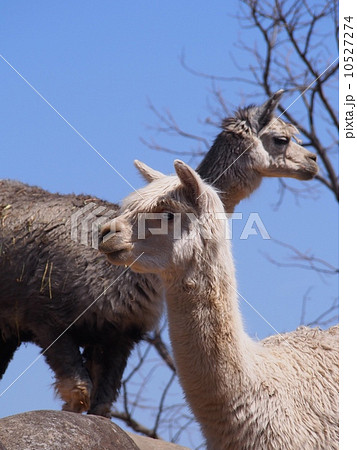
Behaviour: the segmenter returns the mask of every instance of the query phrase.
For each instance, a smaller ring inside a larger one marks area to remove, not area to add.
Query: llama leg
[[[63,410],[81,413],[90,409],[90,397],[92,388],[92,384],[87,371],[83,364],[83,360],[78,347],[69,335],[65,334],[55,341],[57,335],[54,339],[49,341],[48,330],[45,338],[40,339],[36,339],[37,343],[46,350],[44,354],[46,360],[54,372],[57,380],[55,386],[58,393],[65,403],[62,408]]]
[[[91,377],[94,381],[94,387],[91,399],[91,408],[87,413],[111,418],[111,408],[118,395],[121,385],[122,376],[132,349],[136,341],[127,338],[121,339],[119,337],[117,341],[107,342],[106,346],[93,346],[89,352],[86,352],[86,358],[90,355],[90,359],[87,359],[86,365],[90,372]]]
[[[19,341],[17,337],[12,337],[6,340],[4,340],[1,336],[1,331],[0,333],[0,379],[1,379],[5,372],[7,368],[9,363],[12,359],[15,352],[19,345]]]

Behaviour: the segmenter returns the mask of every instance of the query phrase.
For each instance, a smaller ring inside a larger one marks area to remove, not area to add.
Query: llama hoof
[[[88,413],[88,414],[101,416],[110,419],[111,417],[111,405],[105,404],[99,404],[101,405],[96,405],[89,410]]]
[[[61,397],[65,402],[63,405],[62,410],[67,411],[81,413],[89,410],[90,406],[91,382],[84,382],[78,383],[78,381],[72,380],[58,382],[56,387],[58,392]]]

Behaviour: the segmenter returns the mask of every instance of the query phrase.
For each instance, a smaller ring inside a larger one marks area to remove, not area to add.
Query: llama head
[[[272,177],[289,177],[304,180],[312,179],[317,173],[316,155],[303,148],[296,137],[298,131],[294,126],[276,118],[274,114],[284,90],[279,90],[261,106],[250,106],[237,110],[234,116],[224,119],[222,123],[222,131],[217,137],[213,145],[197,169],[198,173],[206,180],[224,193],[223,197],[237,198],[238,201],[246,195],[242,195],[242,179],[247,190],[253,191],[259,184],[263,176]]]
[[[120,215],[102,227],[101,232],[99,250],[107,255],[109,261],[116,265],[131,265],[131,269],[138,272],[151,273],[167,273],[180,271],[184,272],[203,247],[205,251],[211,247],[213,253],[218,244],[225,238],[226,224],[223,205],[218,195],[214,189],[202,181],[198,174],[190,167],[178,159],[174,163],[176,176],[166,176],[136,160],[135,165],[149,184],[143,188],[129,195],[122,203]]]

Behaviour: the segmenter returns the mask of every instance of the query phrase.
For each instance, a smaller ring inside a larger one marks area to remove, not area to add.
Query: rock
[[[188,448],[161,440],[149,438],[129,432],[126,432],[133,440],[140,450],[189,450]]]
[[[177,450],[185,448],[177,445],[140,436],[131,433],[127,433],[110,420],[99,416],[85,415],[62,411],[31,411],[0,419],[0,450],[129,450]]]

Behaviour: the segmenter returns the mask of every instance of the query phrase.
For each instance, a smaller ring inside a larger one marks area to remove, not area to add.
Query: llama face
[[[268,117],[262,116],[261,108],[249,107],[243,110],[239,110],[234,118],[228,118],[223,121],[224,130],[221,134],[220,141],[227,141],[226,150],[221,157],[222,162],[226,168],[226,178],[231,183],[235,176],[241,176],[242,172],[249,170],[250,174],[256,173],[261,176],[276,177],[288,177],[303,180],[310,180],[318,173],[318,166],[316,162],[316,155],[303,148],[296,137],[298,131],[293,125],[289,124],[274,116]],[[219,149],[225,146],[220,142]]]
[[[224,211],[223,206],[216,192],[210,187],[202,182],[198,175],[188,166],[180,161],[175,161],[175,168],[178,176],[162,176],[154,180],[147,186],[128,196],[123,202],[121,209],[122,213],[118,217],[102,227],[99,249],[106,254],[110,262],[117,265],[131,265],[132,271],[148,273],[167,273],[181,267],[182,271],[186,270],[194,253],[193,248],[201,245],[204,240],[213,242],[204,245],[214,245],[218,235],[224,237],[225,227],[224,218],[216,223],[210,214],[216,211]],[[148,166],[145,166],[145,177],[151,179],[147,175]]]
[[[263,176],[274,177],[289,177],[301,180],[308,180],[313,178],[318,172],[318,167],[316,161],[316,155],[305,149],[296,142],[294,142],[296,130],[293,126],[284,122],[279,119],[275,119],[259,134],[260,144],[252,152],[252,157],[259,158],[259,153],[261,153],[261,157],[264,162],[260,166],[258,170]]]
[[[196,169],[200,176],[207,182],[216,187],[219,191],[227,212],[233,212],[235,206],[259,187],[263,177],[287,177],[305,180],[313,178],[317,173],[316,155],[303,148],[295,137],[298,131],[293,125],[286,123],[273,115],[284,91],[279,91],[261,106],[250,106],[238,109],[233,116],[225,118],[222,122],[222,130],[216,138],[212,146]]]
[[[115,265],[130,265],[133,271],[145,273],[156,273],[163,269],[168,263],[167,255],[172,251],[168,237],[172,235],[171,224],[171,212],[162,210],[159,206],[151,203],[148,209],[138,204],[136,196],[145,196],[145,189],[141,189],[129,199],[124,200],[126,204],[122,209],[121,215],[106,224],[101,228],[101,232],[99,250],[107,255],[109,262]],[[152,229],[157,231],[161,228],[166,228],[166,233],[162,235],[151,231]],[[160,253],[160,259],[156,258],[158,250]]]

